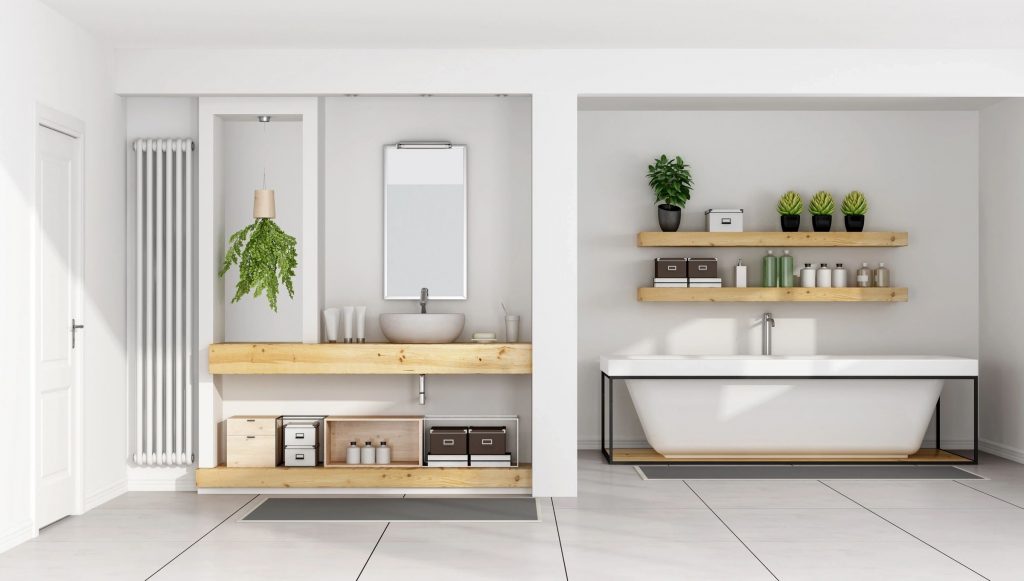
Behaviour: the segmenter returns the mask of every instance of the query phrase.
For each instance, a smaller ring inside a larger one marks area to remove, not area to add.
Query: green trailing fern
[[[270,308],[276,312],[279,288],[283,282],[290,298],[294,298],[293,279],[297,265],[296,239],[283,231],[271,218],[260,218],[230,236],[227,251],[219,273],[222,278],[234,263],[239,265],[239,277],[232,303],[238,302],[241,298],[251,293],[254,297],[258,297],[265,291]]]

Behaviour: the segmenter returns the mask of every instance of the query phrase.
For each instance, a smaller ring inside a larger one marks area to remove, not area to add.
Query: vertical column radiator
[[[192,417],[193,364],[192,227],[192,154],[194,146],[192,139],[138,139],[133,144],[136,165],[135,242],[135,363],[134,367],[135,439],[132,459],[137,465],[180,466],[191,464],[193,460]]]

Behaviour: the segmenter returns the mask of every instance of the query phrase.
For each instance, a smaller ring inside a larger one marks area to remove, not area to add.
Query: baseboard
[[[1005,459],[1024,464],[1024,450],[983,439],[979,441],[979,450]]]
[[[649,448],[650,446],[647,441],[642,439],[620,440],[616,439],[615,444],[617,448]],[[601,450],[601,440],[590,440],[580,439],[577,446],[579,450]]]
[[[104,489],[85,497],[83,504],[83,513],[91,510],[123,494],[128,491],[127,480],[120,480]]]
[[[12,528],[10,531],[0,535],[0,553],[3,553],[10,549],[15,547],[29,540],[33,537],[33,528],[32,523],[29,519]]]
[[[133,466],[128,468],[127,490],[131,491],[152,492],[163,492],[196,491],[194,468],[190,467],[143,467]]]

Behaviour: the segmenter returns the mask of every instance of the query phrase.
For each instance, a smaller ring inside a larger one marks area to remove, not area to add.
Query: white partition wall
[[[224,341],[224,319],[225,281],[218,276],[227,235],[224,217],[222,162],[220,156],[225,121],[267,115],[302,121],[301,204],[302,210],[299,265],[296,275],[301,279],[300,303],[302,342],[316,344],[319,340],[320,285],[319,280],[318,209],[320,202],[319,103],[316,97],[263,98],[216,98],[199,99],[199,180],[197,200],[198,327],[198,466],[202,468],[218,466],[218,427],[222,419],[222,399],[220,379],[210,374],[207,367],[209,344]]]

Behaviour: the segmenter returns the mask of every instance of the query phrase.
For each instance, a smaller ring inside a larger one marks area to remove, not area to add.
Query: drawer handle
[[[257,420],[253,419],[246,419],[247,422],[253,423]]]
[[[255,439],[256,436],[248,435],[250,436],[246,436],[246,439]]]
[[[493,445],[493,439],[482,439],[481,442],[481,444],[486,446],[489,445]]]
[[[456,440],[452,439],[443,439],[441,443],[445,446],[454,446]]]
[[[298,460],[304,460],[305,456],[303,453],[298,453],[296,454],[295,455],[295,459]]]
[[[297,433],[294,435],[295,439],[304,439],[305,435],[304,433]]]
[[[671,265],[667,267],[668,272],[669,271],[673,271],[677,270],[677,267],[675,266],[671,266]]]

